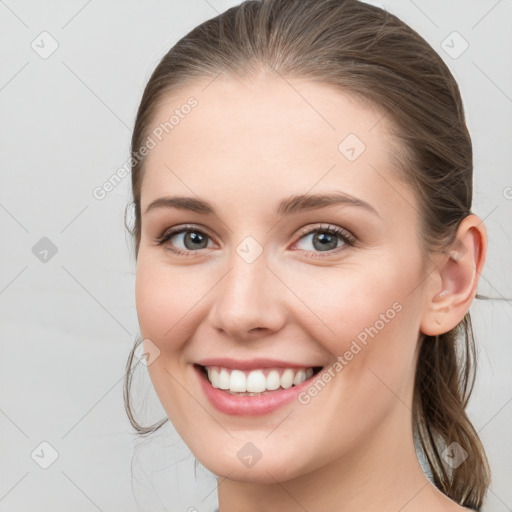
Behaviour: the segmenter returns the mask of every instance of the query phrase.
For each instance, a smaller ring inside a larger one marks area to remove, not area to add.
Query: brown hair
[[[160,103],[170,94],[195,80],[215,77],[223,71],[238,77],[245,77],[262,69],[288,76],[334,85],[364,103],[386,114],[394,137],[401,142],[400,152],[392,156],[403,180],[416,192],[420,207],[420,233],[426,254],[448,250],[461,220],[471,213],[472,193],[472,144],[466,125],[462,101],[457,83],[443,60],[421,36],[395,16],[377,7],[355,0],[264,0],[244,2],[201,24],[176,43],[162,59],[152,74],[144,91],[135,122],[131,148],[133,157],[143,144]],[[416,373],[412,417],[423,450],[432,469],[434,483],[442,492],[461,505],[479,510],[490,481],[490,470],[482,444],[465,411],[474,384],[476,363],[474,341],[469,311],[455,328],[440,336],[425,336],[421,343]],[[134,158],[132,168],[134,226],[129,229],[135,240],[135,257],[139,250],[141,225],[140,194],[145,160]],[[134,354],[140,339],[135,343],[127,362],[124,391],[126,410],[131,423],[139,434],[149,434],[162,426],[168,419],[144,428],[135,420],[130,403],[130,393]],[[454,441],[468,453],[467,460],[453,469],[442,458],[443,450]]]

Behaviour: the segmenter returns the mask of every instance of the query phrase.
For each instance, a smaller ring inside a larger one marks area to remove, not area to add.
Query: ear
[[[432,278],[426,288],[425,307],[420,326],[421,333],[432,336],[443,334],[454,328],[463,318],[469,309],[477,292],[477,286],[485,262],[487,251],[487,233],[482,220],[474,214],[470,214],[462,220],[458,227],[455,240],[447,252],[437,258],[436,269],[430,274]]]

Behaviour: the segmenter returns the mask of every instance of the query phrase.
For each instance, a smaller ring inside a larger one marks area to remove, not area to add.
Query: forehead
[[[413,201],[411,194],[394,176],[391,157],[397,146],[390,133],[385,115],[382,111],[363,106],[357,99],[328,84],[274,76],[262,75],[245,80],[231,78],[222,75],[213,80],[209,78],[185,87],[169,96],[159,106],[149,132],[160,129],[161,137],[146,158],[141,202],[143,207],[159,192],[194,194],[203,197],[212,197],[212,188],[225,199],[246,204],[253,199],[261,206],[271,199],[294,193],[323,192],[333,187],[371,202],[382,202],[391,191],[398,188]],[[194,103],[194,108],[185,107]]]

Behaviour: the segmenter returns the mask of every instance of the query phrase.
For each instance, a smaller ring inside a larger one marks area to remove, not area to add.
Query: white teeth
[[[229,373],[225,368],[221,368],[219,374],[218,384],[218,388],[224,390],[228,390],[230,387],[230,377]]]
[[[292,369],[291,368],[287,368],[283,373],[281,376],[281,385],[284,389],[288,389],[289,388],[293,385],[294,373]]]
[[[247,392],[254,392],[258,393],[262,392],[266,390],[266,378],[261,370],[257,370],[255,371],[251,371],[247,377]]]
[[[266,389],[269,390],[275,390],[279,389],[280,385],[281,385],[280,380],[279,372],[276,370],[271,370],[268,374],[266,380]]]
[[[306,368],[298,369],[292,368],[280,369],[271,369],[267,370],[259,369],[248,372],[238,370],[211,366],[213,367],[206,367],[208,378],[213,387],[234,393],[238,393],[259,394],[268,391],[274,391],[280,388],[287,389],[293,386],[299,385],[308,379],[313,375],[313,368]]]
[[[306,372],[303,370],[299,370],[295,375],[293,382],[294,385],[298,385],[305,381],[306,379]]]
[[[217,368],[211,368],[209,372],[208,373],[209,378],[211,383],[214,388],[218,388],[219,386],[219,372]]]
[[[247,383],[245,374],[239,370],[232,370],[230,377],[230,390],[234,392],[247,392]]]

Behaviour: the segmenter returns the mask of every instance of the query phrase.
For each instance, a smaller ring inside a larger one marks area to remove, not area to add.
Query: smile
[[[281,389],[286,389],[299,385],[304,382],[315,374],[315,370],[319,371],[320,367],[298,368],[264,368],[247,371],[242,370],[216,366],[204,366],[210,384],[215,388],[226,391],[233,394],[251,396],[262,394],[269,391],[275,391]]]
[[[200,387],[211,405],[220,412],[230,415],[252,416],[268,414],[294,401],[299,393],[311,384],[312,379],[322,370],[323,366],[304,366],[300,364],[287,364],[280,361],[261,359],[249,361],[236,361],[224,359],[210,359],[192,365],[199,380]]]

